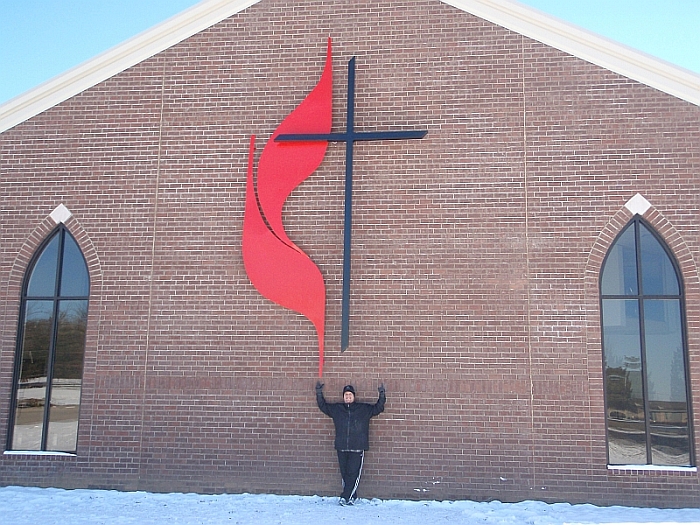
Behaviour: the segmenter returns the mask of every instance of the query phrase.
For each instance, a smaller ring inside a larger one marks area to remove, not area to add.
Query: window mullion
[[[642,266],[640,224],[635,219],[635,252],[637,272],[637,282],[639,318],[642,379],[642,397],[644,406],[645,432],[647,459],[647,464],[652,464],[651,433],[651,425],[649,399],[648,394],[647,357],[646,352],[645,311]]]
[[[58,257],[56,268],[56,285],[54,290],[53,305],[53,319],[51,329],[50,344],[47,362],[47,371],[45,401],[41,442],[40,450],[47,451],[48,431],[50,420],[50,410],[54,370],[54,366],[56,358],[56,347],[59,318],[59,305],[60,307],[59,295],[60,291],[63,261],[63,252],[65,237],[65,230],[62,229],[59,234]]]
[[[649,399],[648,392],[647,361],[646,357],[645,322],[644,300],[642,296],[638,297],[639,311],[640,335],[641,358],[642,380],[642,394],[644,406],[645,428],[647,459],[647,464],[652,464],[651,435],[651,425]]]
[[[47,371],[45,400],[41,444],[41,451],[47,450],[48,430],[50,415],[51,394],[54,371],[55,355],[57,335],[58,330],[57,328],[59,308],[59,299],[55,297],[53,301],[53,317],[51,329],[50,344],[47,362]]]

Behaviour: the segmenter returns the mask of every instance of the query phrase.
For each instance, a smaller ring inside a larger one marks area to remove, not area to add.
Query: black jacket
[[[338,403],[326,403],[322,390],[316,390],[318,408],[325,414],[332,418],[334,423],[336,432],[335,445],[335,450],[350,450],[357,451],[369,449],[369,423],[371,418],[383,412],[386,398],[384,392],[380,393],[377,403],[373,404],[353,402],[352,404]]]

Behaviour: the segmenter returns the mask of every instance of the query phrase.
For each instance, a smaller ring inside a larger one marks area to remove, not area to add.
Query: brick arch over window
[[[48,214],[27,237],[17,253],[7,280],[4,284],[4,296],[7,300],[3,314],[5,321],[0,326],[0,343],[3,354],[9,356],[0,363],[0,376],[13,378],[16,344],[23,283],[29,266],[34,256],[44,242],[60,225]],[[103,276],[100,262],[95,248],[86,231],[75,217],[72,216],[62,223],[76,241],[86,261],[90,278],[90,295],[91,305],[88,312],[88,329],[86,335],[83,371],[83,385],[82,398],[90,403],[93,396],[95,377],[95,365],[98,343],[99,318],[101,309],[101,292]],[[5,451],[8,444],[6,440],[9,420],[9,407],[7,403],[0,403],[0,441]],[[80,422],[81,433],[90,429],[90,421]],[[83,410],[80,415],[89,414],[90,410]],[[12,380],[5,383],[11,385]]]
[[[599,234],[590,251],[586,266],[584,279],[586,318],[586,337],[589,377],[589,391],[592,420],[592,428],[600,430],[593,436],[594,443],[591,451],[593,464],[605,465],[607,461],[607,443],[605,429],[605,407],[603,377],[602,344],[599,279],[605,257],[618,235],[636,215],[623,206],[610,220]],[[676,259],[685,287],[688,355],[690,364],[689,372],[691,385],[697,385],[700,380],[700,278],[697,265],[690,250],[681,235],[661,212],[651,206],[641,216],[661,237]],[[700,407],[700,391],[696,388],[690,395],[692,407]]]

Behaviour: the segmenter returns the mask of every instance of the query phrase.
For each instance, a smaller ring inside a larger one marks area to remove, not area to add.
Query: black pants
[[[340,471],[343,482],[343,491],[340,497],[348,500],[356,496],[357,488],[359,484],[362,468],[364,456],[364,451],[357,452],[349,451],[342,451],[338,450],[337,452]]]

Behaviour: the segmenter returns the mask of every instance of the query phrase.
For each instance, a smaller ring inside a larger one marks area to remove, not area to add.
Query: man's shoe
[[[339,505],[342,506],[347,506],[352,504],[346,499],[341,497],[339,500]]]

